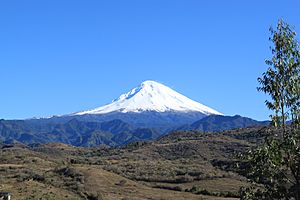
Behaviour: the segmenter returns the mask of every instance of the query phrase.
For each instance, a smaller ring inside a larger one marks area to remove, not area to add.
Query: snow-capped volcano
[[[185,113],[192,112],[199,112],[205,115],[222,115],[221,113],[197,102],[190,99],[166,86],[160,83],[153,81],[147,80],[149,81],[144,81],[141,85],[133,89],[129,92],[121,95],[118,99],[115,100],[110,104],[91,110],[74,113],[73,115],[90,115],[95,114],[97,115],[110,113],[114,112],[129,113],[138,113],[147,111],[162,112],[181,112]]]

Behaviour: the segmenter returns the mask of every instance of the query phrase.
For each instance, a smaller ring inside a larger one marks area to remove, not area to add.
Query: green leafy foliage
[[[262,145],[253,150],[251,150],[242,156],[247,164],[246,170],[248,176],[252,182],[252,186],[247,188],[241,188],[241,199],[247,200],[252,199],[300,199],[300,124],[299,120],[300,94],[300,80],[299,76],[300,70],[300,57],[299,44],[296,38],[296,34],[289,24],[279,19],[276,30],[270,29],[272,37],[270,39],[274,44],[271,48],[273,57],[265,62],[270,66],[264,74],[258,80],[261,86],[257,89],[271,96],[271,100],[266,100],[266,105],[269,109],[274,111],[274,115],[271,115],[272,122],[276,129],[267,137]],[[291,120],[291,125],[287,126],[286,120]]]
[[[292,120],[299,121],[300,91],[299,87],[300,81],[299,75],[300,69],[299,65],[300,63],[300,57],[299,44],[296,38],[296,32],[291,28],[289,24],[280,19],[278,22],[276,31],[270,27],[271,36],[269,39],[274,45],[270,47],[272,52],[273,57],[265,62],[269,67],[258,80],[261,86],[257,89],[267,94],[271,97],[271,101],[266,100],[266,106],[275,112],[271,117],[275,127],[281,126],[285,128],[286,121],[290,116]]]

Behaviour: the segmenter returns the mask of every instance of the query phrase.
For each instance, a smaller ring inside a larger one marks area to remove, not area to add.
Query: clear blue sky
[[[121,94],[140,84],[144,80],[150,79],[158,81],[193,99],[228,115],[238,114],[261,120],[267,119],[270,113],[264,106],[265,95],[256,92],[257,78],[267,68],[263,61],[270,56],[269,45],[269,26],[275,26],[278,19],[282,17],[296,27],[296,31],[300,34],[300,0],[254,0],[250,1],[232,0],[212,0],[208,1],[192,0],[110,0],[103,1],[55,0],[42,1],[38,0],[2,0],[0,4],[0,98],[0,118],[9,119],[16,119],[64,114],[97,107],[110,102]]]

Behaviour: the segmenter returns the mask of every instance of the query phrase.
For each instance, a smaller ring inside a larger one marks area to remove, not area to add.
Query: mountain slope
[[[53,123],[65,123],[75,118],[80,121],[91,122],[103,122],[115,120],[120,120],[127,123],[136,128],[146,128],[155,129],[163,134],[180,126],[186,124],[190,124],[204,117],[211,115],[222,115],[222,113],[190,99],[164,85],[154,81],[144,81],[141,85],[122,95],[110,104],[94,109],[61,116],[55,116],[51,118],[33,119],[29,120],[38,124],[42,123],[46,124]]]
[[[153,81],[144,81],[140,86],[133,89],[129,92],[121,95],[118,99],[115,100],[110,104],[91,110],[79,112],[72,114],[73,115],[99,114],[105,114],[115,112],[119,112],[126,113],[131,112],[138,113],[147,111],[162,112],[199,112],[205,115],[222,115],[221,113],[199,103],[188,98],[166,86],[160,83]]]
[[[211,133],[212,137],[196,133],[191,137],[183,135],[185,141],[169,138],[164,138],[160,141],[149,143],[141,142],[129,145],[124,148],[78,148],[63,144],[55,143],[28,147],[24,145],[0,145],[0,164],[1,190],[13,193],[13,199],[79,199],[124,199],[136,200],[151,199],[155,200],[170,199],[183,200],[187,199],[232,200],[238,198],[228,198],[223,196],[234,196],[238,191],[239,187],[247,184],[246,179],[229,169],[220,168],[214,163],[234,163],[229,157],[233,150],[241,150],[249,145],[245,142]],[[76,125],[75,120],[71,124]],[[224,152],[224,148],[229,150]],[[200,191],[206,195],[201,195]],[[210,192],[211,196],[207,196]]]
[[[122,145],[135,141],[151,140],[160,136],[160,133],[152,129],[144,129],[136,128],[120,120],[116,120],[105,122],[90,122],[78,121],[77,119],[73,119],[65,123],[53,124],[43,124],[31,123],[27,121],[0,120],[0,140],[6,141],[13,140],[28,144],[33,143],[39,143],[60,142],[77,146],[96,146],[102,144],[113,146]]]
[[[33,143],[39,143],[60,142],[77,146],[83,146],[88,147],[103,144],[111,146],[125,145],[137,141],[143,141],[152,140],[168,133],[151,128],[145,128],[146,124],[140,124],[136,123],[136,127],[121,120],[116,119],[109,121],[102,122],[92,121],[81,121],[75,118],[63,123],[39,123],[36,121],[33,122],[25,120],[0,120],[0,140],[7,141],[16,141],[28,144]],[[211,115],[193,123],[190,125],[182,126],[175,130],[195,130],[209,132],[214,132],[245,127],[266,125],[270,122],[260,122],[249,118],[238,116],[225,116]],[[139,121],[139,117],[143,114],[135,113],[130,114],[122,113],[133,120]],[[166,122],[165,118],[161,118],[161,125],[167,128],[171,125]],[[149,124],[154,118],[147,118]],[[179,115],[177,124],[180,124],[180,117]],[[153,117],[153,115],[148,115],[148,117]]]
[[[215,132],[233,129],[250,127],[255,126],[259,126],[268,125],[270,121],[259,121],[251,119],[252,118],[243,117],[239,115],[231,116],[212,115],[201,119],[189,125],[184,125],[177,129],[178,130],[195,130],[209,132]]]

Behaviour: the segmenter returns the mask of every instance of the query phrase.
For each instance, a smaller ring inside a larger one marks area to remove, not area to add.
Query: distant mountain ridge
[[[41,123],[23,120],[0,120],[0,140],[7,141],[13,141],[15,140],[26,144],[37,143],[59,142],[76,146],[85,146],[83,147],[96,146],[102,144],[113,146],[125,145],[131,142],[153,140],[163,135],[165,135],[169,132],[163,132],[153,128],[147,128],[135,126],[118,119],[103,122],[87,121],[80,121],[74,118],[64,123]],[[205,132],[216,132],[233,129],[257,126],[264,126],[270,123],[267,121],[260,122],[249,118],[238,116],[221,116],[213,115],[204,118],[189,125],[182,126],[178,128],[172,129],[169,131],[176,130],[195,130]]]
[[[218,132],[227,130],[257,126],[265,126],[270,124],[270,122],[268,121],[258,121],[247,117],[243,117],[239,115],[231,116],[212,115],[207,117],[206,117],[199,120],[191,124],[184,125],[178,128],[177,130],[195,130],[207,132]]]
[[[55,124],[40,124],[19,120],[0,120],[0,140],[4,141],[9,140],[15,140],[26,144],[35,143],[39,143],[60,142],[76,146],[96,146],[102,144],[113,146],[123,145],[135,141],[152,140],[160,136],[160,134],[157,130],[149,129],[135,128],[128,124],[120,120],[114,120],[106,122],[90,122],[78,121],[77,119],[73,119],[65,123]]]

